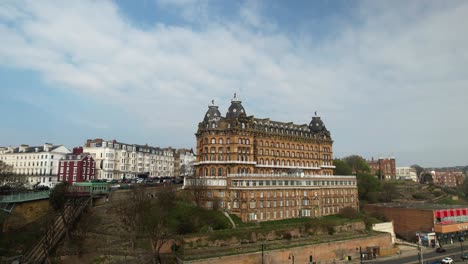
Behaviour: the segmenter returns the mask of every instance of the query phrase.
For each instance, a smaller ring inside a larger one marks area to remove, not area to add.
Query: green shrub
[[[428,199],[427,194],[419,192],[418,193],[414,193],[412,196],[414,199],[419,200],[426,200]]]

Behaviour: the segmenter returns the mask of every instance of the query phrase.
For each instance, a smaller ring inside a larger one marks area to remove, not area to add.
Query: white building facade
[[[415,182],[417,182],[418,181],[416,169],[415,169],[411,167],[396,167],[396,178],[399,180],[411,180]]]
[[[194,165],[196,161],[196,156],[194,153],[193,149],[177,149],[175,155],[177,156],[175,157],[176,161],[175,163],[177,167],[174,171],[178,172],[176,176],[186,177],[188,176],[192,176],[194,173]]]
[[[18,147],[0,147],[0,160],[13,167],[13,173],[27,176],[28,187],[32,187],[38,185],[53,188],[57,182],[57,178],[60,159],[64,158],[67,154],[71,152],[69,149],[62,145],[54,145],[46,142],[43,146],[37,146],[21,145]]]
[[[87,140],[83,151],[91,154],[96,163],[96,179],[116,180],[137,178],[140,175],[145,175],[149,177],[153,177],[174,176],[174,151],[170,148],[163,149],[146,145],[141,145],[118,142],[115,140],[107,141],[101,139]]]

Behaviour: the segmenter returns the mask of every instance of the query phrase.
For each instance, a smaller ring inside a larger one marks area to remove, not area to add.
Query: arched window
[[[211,139],[211,144],[216,144],[216,139],[214,138]]]
[[[250,142],[249,139],[246,139],[246,143],[247,145],[251,143]]]
[[[259,144],[261,146],[263,146],[263,141],[260,141]]]
[[[267,158],[265,161],[265,165],[269,165],[269,160]]]
[[[223,144],[223,139],[220,138],[218,142],[219,144]]]
[[[243,129],[245,129],[245,123],[241,123],[242,130]]]
[[[260,164],[263,164],[264,161],[262,160],[264,159],[260,159]]]

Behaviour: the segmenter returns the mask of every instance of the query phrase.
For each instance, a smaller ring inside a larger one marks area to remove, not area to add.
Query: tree
[[[421,183],[428,184],[433,184],[433,179],[432,174],[428,172],[424,172],[421,176]]]
[[[0,185],[1,185],[5,186],[1,189],[12,191],[16,191],[23,190],[25,185],[27,182],[27,177],[24,175],[15,174],[13,168],[13,166],[9,165],[2,161],[0,161]]]
[[[186,183],[190,183],[187,186],[188,190],[189,189],[192,196],[194,203],[195,201],[196,206],[200,207],[202,202],[204,199],[206,194],[207,188],[207,183],[205,179],[199,178],[189,178],[191,179],[186,179]]]
[[[424,168],[416,164],[414,165],[412,165],[411,168],[414,168],[416,171],[418,178],[424,170]]]
[[[60,215],[64,224],[66,236],[69,238],[69,224],[68,220],[66,216],[66,209],[68,201],[68,196],[67,196],[69,188],[69,183],[67,182],[60,182],[62,183],[58,183],[52,191],[49,196],[49,203],[53,210]]]
[[[117,212],[118,216],[123,228],[126,230],[125,234],[128,238],[130,242],[132,250],[136,249],[135,248],[135,242],[141,227],[141,224],[143,220],[145,213],[150,206],[150,199],[146,192],[145,187],[140,186],[132,189],[130,193],[130,197],[127,198],[123,201],[118,202],[113,209]]]
[[[394,182],[390,182],[386,181],[387,182],[382,183],[381,190],[382,188],[382,197],[381,197],[384,202],[392,202],[393,199],[397,197],[398,193],[397,190],[396,185]]]
[[[143,212],[142,231],[148,236],[152,251],[153,258],[152,259],[153,263],[162,263],[160,253],[162,246],[173,237],[173,235],[169,227],[169,213],[174,204],[176,196],[173,188],[163,188],[157,195],[156,202],[151,207],[147,207]]]
[[[365,159],[360,156],[356,155],[353,155],[343,158],[343,161],[345,161],[351,169],[352,171],[352,173],[366,173],[370,172],[370,168]]]
[[[335,175],[348,175],[352,174],[352,170],[346,162],[340,159],[334,159],[333,163],[335,167],[334,172]]]
[[[367,201],[371,203],[376,202],[376,193],[381,190],[380,189],[380,181],[373,175],[365,173],[358,173],[357,178],[358,189],[359,199]]]
[[[193,176],[194,172],[194,162],[191,162],[187,164],[182,164],[180,167],[180,176],[186,177],[190,177]]]

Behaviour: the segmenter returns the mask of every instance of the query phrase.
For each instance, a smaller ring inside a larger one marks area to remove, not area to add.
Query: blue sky
[[[202,120],[208,105],[213,98],[225,114],[234,91],[238,93],[248,114],[280,121],[292,121],[300,124],[309,123],[314,111],[318,111],[333,136],[335,157],[357,154],[367,157],[396,156],[398,166],[417,164],[428,166],[467,165],[468,95],[468,37],[465,27],[468,23],[468,1],[216,1],[212,0],[72,1],[8,1],[0,1],[0,79],[2,123],[0,131],[0,146],[50,142],[71,147],[83,144],[87,138],[116,139],[123,142],[178,147],[194,147],[197,123]]]

